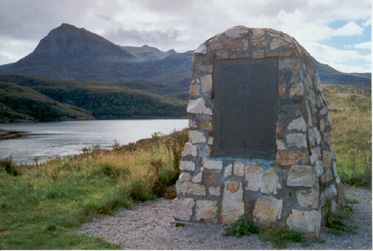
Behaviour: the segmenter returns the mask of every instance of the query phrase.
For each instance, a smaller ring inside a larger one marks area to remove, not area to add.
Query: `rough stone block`
[[[189,128],[196,128],[197,126],[197,122],[191,119],[189,119]]]
[[[317,128],[315,127],[313,127],[314,135],[315,135],[316,143],[319,144],[321,143],[321,135]]]
[[[271,42],[270,43],[270,50],[274,50],[280,47],[288,45],[288,41],[287,43],[284,39],[280,38],[273,38]]]
[[[323,199],[328,200],[332,200],[337,194],[337,190],[335,184],[331,184],[330,186],[325,189],[323,193],[324,197]]]
[[[320,147],[315,147],[317,148],[312,149],[310,159],[311,164],[313,164],[321,158],[321,151]]]
[[[312,234],[312,232],[314,236],[318,236],[320,231],[321,219],[321,214],[320,212],[315,210],[309,211],[304,211],[293,209],[291,214],[288,218],[287,220],[287,224],[290,230],[306,234]]]
[[[260,190],[261,193],[265,193],[268,194],[272,193],[277,194],[277,189],[281,187],[278,181],[278,177],[275,168],[270,168],[270,169],[264,172],[261,179]]]
[[[195,130],[189,130],[189,139],[192,144],[200,143],[204,143],[206,142],[206,138],[203,133]]]
[[[202,174],[203,172],[202,171],[197,174],[193,176],[195,177],[192,178],[192,182],[197,183],[201,183],[202,181]]]
[[[207,145],[206,144],[204,148],[208,156],[211,156],[212,150],[212,146]]]
[[[203,185],[197,184],[190,182],[183,182],[177,181],[176,186],[177,194],[180,195],[186,194],[191,195],[204,196],[206,195],[205,186]]]
[[[208,145],[213,145],[213,139],[214,141],[213,137],[209,137],[208,141]]]
[[[251,57],[256,58],[264,58],[264,50],[254,50],[253,52],[253,56]]]
[[[201,125],[201,129],[209,131],[212,131],[212,123],[202,123]]]
[[[210,48],[212,51],[219,50],[223,48],[223,44],[220,42],[215,42],[217,43],[212,43],[210,46]]]
[[[209,194],[215,196],[219,196],[221,195],[221,191],[220,187],[209,187]]]
[[[180,161],[180,170],[190,171],[194,171],[195,169],[195,163],[190,161]]]
[[[226,181],[225,184],[225,188],[223,194],[222,204],[221,219],[221,223],[224,224],[230,224],[239,219],[240,216],[244,214],[244,213],[243,191],[241,182],[235,181]]]
[[[203,98],[199,98],[195,100],[189,100],[189,105],[188,103],[187,111],[188,113],[197,114],[202,114],[205,108],[205,102]]]
[[[310,207],[314,209],[317,209],[319,204],[319,190],[316,188],[314,188],[310,190],[300,190],[296,192],[296,195],[298,203],[301,207],[306,207],[304,208]]]
[[[174,214],[173,214],[175,219],[185,221],[189,221],[193,213],[193,211],[192,210],[195,203],[193,199],[189,198],[184,198],[186,199],[178,199],[174,200]]]
[[[202,97],[195,100],[189,100],[188,106],[187,108],[187,112],[191,114],[203,114],[212,115],[212,111],[211,109],[206,107],[204,99]]]
[[[292,121],[287,128],[289,130],[294,130],[301,131],[305,132],[306,130],[306,123],[303,117],[302,116]]]
[[[228,53],[224,51],[222,52],[217,52],[216,55],[217,59],[228,59]]]
[[[325,124],[324,119],[321,119],[320,122],[320,131],[323,132],[325,131]]]
[[[290,186],[299,186],[310,187],[314,187],[315,178],[314,176],[313,167],[311,166],[306,166],[294,165],[296,166],[291,166],[289,173],[288,171],[287,185]]]
[[[231,164],[227,166],[226,166],[224,170],[224,178],[226,178],[232,175],[232,165]]]
[[[297,54],[296,50],[292,49],[290,49],[288,50],[280,51],[276,52],[272,52],[267,54],[266,57],[296,57],[297,55]]]
[[[197,155],[197,147],[191,143],[189,142],[187,142],[184,147],[183,152],[183,157],[190,155],[194,157],[198,156]]]
[[[225,31],[224,33],[227,37],[231,38],[236,39],[245,35],[249,33],[247,29],[243,26],[235,26]]]
[[[302,164],[307,163],[308,158],[308,154],[294,149],[295,150],[285,151],[277,151],[276,156],[276,162],[280,165],[289,165]]]
[[[281,199],[277,199],[273,197],[260,197],[255,203],[255,207],[253,211],[253,221],[260,226],[266,228],[271,227],[276,221],[278,219],[281,217],[281,213],[283,205],[283,203]]]
[[[326,151],[324,151],[323,154],[323,159],[324,167],[329,168],[331,167],[331,156],[330,152]]]
[[[285,84],[281,84],[279,87],[279,97],[281,97],[285,95],[286,93],[286,85]]]
[[[218,173],[211,171],[205,170],[203,173],[204,180],[205,184],[209,185],[210,186],[219,186],[221,183],[221,178],[220,173]]]
[[[325,106],[320,110],[319,114],[322,116],[326,116],[324,115],[328,114],[328,110],[327,106]]]
[[[259,37],[264,36],[264,31],[263,29],[259,29],[256,28],[252,29],[252,37]]]
[[[206,54],[207,50],[206,46],[205,44],[201,44],[195,51],[194,49],[194,54]]]
[[[292,84],[294,85],[290,88],[289,95],[291,97],[297,96],[299,97],[303,96],[304,92],[304,88],[302,83],[295,83],[297,84]]]
[[[290,146],[294,146],[299,148],[303,147],[307,147],[307,142],[306,135],[302,133],[293,133],[295,134],[290,134],[286,135],[287,144]]]
[[[247,183],[246,190],[255,191],[255,192],[259,191],[259,190],[261,186],[261,181],[263,173],[264,172],[262,168],[257,166],[252,165],[248,165],[245,169],[245,176]]]
[[[234,165],[234,169],[233,171],[234,175],[239,176],[243,176],[244,174],[244,164],[240,162],[235,162]]]
[[[321,181],[322,183],[326,183],[330,182],[333,178],[333,175],[331,170],[329,169],[328,168],[324,175],[321,176]]]
[[[224,49],[229,49],[227,50],[232,49],[239,48],[241,43],[241,40],[226,40],[228,41],[224,41],[223,46]]]
[[[202,90],[203,92],[207,91],[211,91],[212,89],[212,78],[211,74],[203,76],[202,75],[201,82]]]
[[[183,182],[184,181],[190,181],[192,179],[192,175],[190,173],[186,172],[182,172],[179,177],[179,180]]]
[[[200,95],[200,86],[198,85],[192,85],[191,84],[189,93],[190,97],[195,97]]]
[[[266,42],[264,37],[255,37],[251,39],[252,46],[256,48],[259,47],[264,47],[266,46]]]
[[[308,130],[308,139],[310,143],[311,147],[315,147],[316,143],[316,140],[314,132],[311,128],[309,129]]]
[[[223,166],[223,162],[222,161],[205,159],[203,162],[203,167],[208,169],[212,169],[221,170]]]
[[[277,139],[276,141],[276,145],[278,150],[286,150],[286,148],[283,142],[282,141]]]
[[[204,200],[198,200],[196,203],[196,216],[197,220],[211,220],[215,218],[217,213],[217,206],[216,202],[212,201]],[[216,222],[218,221],[216,220],[215,220]]]

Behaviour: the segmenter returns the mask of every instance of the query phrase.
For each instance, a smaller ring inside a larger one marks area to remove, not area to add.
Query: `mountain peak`
[[[167,53],[170,55],[173,55],[178,53],[173,49],[171,49],[166,52]]]
[[[62,23],[60,26],[50,31],[39,43],[33,52],[19,61],[9,69],[17,73],[29,74],[30,69],[33,69],[37,65],[39,73],[34,75],[52,78],[67,79],[71,79],[76,78],[78,66],[89,69],[97,69],[111,64],[114,62],[126,62],[137,59],[132,55],[118,46],[98,35],[82,28],[78,28],[70,24]]]
[[[70,28],[74,28],[79,29],[75,26],[67,23],[62,23],[58,28],[57,26],[57,30],[59,28],[64,28],[69,27]]]
[[[54,29],[52,29],[50,33],[54,32],[58,32],[75,31],[80,31],[84,29],[81,29],[73,25],[66,23],[62,23],[60,26]]]

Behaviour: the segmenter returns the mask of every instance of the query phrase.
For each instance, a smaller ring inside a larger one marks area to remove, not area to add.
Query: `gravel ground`
[[[172,216],[172,200],[167,200],[162,198],[154,201],[149,201],[139,204],[134,205],[130,210],[126,209],[122,209],[118,211],[112,216],[106,216],[83,225],[76,231],[93,236],[102,237],[111,242],[120,244],[123,249],[277,249],[269,242],[261,242],[257,234],[240,238],[222,236],[224,232],[224,227],[220,225],[208,224],[197,224],[180,227],[171,226]],[[346,190],[346,196],[357,198],[360,203],[352,205],[354,211],[350,219],[345,221],[346,225],[351,226],[358,226],[357,234],[345,233],[341,236],[335,236],[328,232],[328,228],[322,227],[320,238],[326,242],[316,242],[305,247],[297,243],[289,243],[286,249],[367,249],[372,250],[372,195],[371,190],[360,188],[347,187]]]

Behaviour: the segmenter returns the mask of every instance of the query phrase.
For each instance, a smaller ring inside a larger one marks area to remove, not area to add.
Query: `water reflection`
[[[33,158],[37,156],[42,160],[55,156],[66,156],[81,153],[82,148],[94,145],[100,145],[101,148],[111,148],[115,139],[121,144],[125,144],[149,137],[155,132],[160,132],[166,134],[171,133],[174,129],[180,130],[188,126],[188,120],[184,119],[165,119],[163,120],[113,120],[79,121],[50,122],[46,123],[12,124],[0,124],[0,128],[10,131],[22,131],[25,137],[12,140],[0,140],[0,159],[10,156],[18,163],[32,163]]]

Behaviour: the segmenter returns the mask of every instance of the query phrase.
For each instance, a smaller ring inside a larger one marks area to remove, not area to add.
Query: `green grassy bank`
[[[124,146],[114,145],[112,150],[101,150],[97,146],[90,149],[83,149],[83,154],[75,157],[51,160],[44,164],[31,166],[14,166],[9,158],[1,161],[0,186],[0,249],[120,249],[119,245],[109,243],[102,239],[89,237],[72,230],[81,224],[101,215],[110,214],[118,207],[129,207],[131,203],[153,199],[163,195],[167,187],[175,183],[178,176],[178,167],[172,165],[178,161],[173,158],[179,158],[183,146],[188,139],[186,130],[164,137],[154,134],[152,138]]]
[[[372,149],[371,145],[372,131],[371,89],[358,87],[324,85],[323,88],[328,101],[329,114],[332,120],[332,146],[335,150],[337,154],[337,167],[338,173],[343,183],[351,185],[370,185],[372,176]]]

